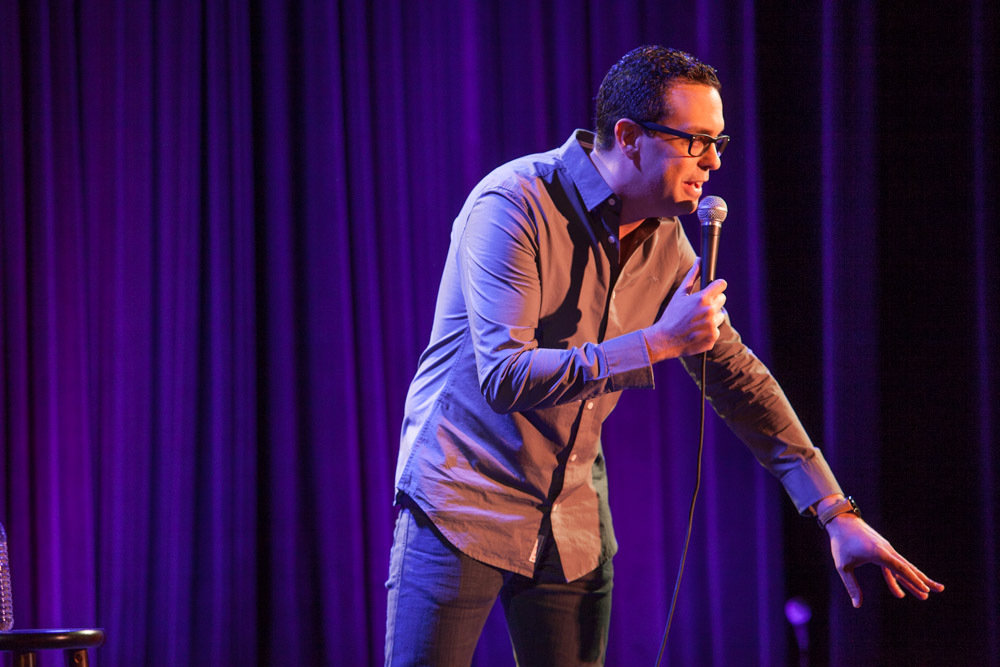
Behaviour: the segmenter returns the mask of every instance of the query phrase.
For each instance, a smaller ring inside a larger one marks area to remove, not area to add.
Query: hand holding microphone
[[[725,319],[723,309],[726,299],[724,292],[727,286],[726,280],[714,280],[721,224],[728,213],[726,203],[719,196],[708,196],[698,206],[698,215],[702,225],[702,258],[692,266],[681,285],[671,298],[661,318],[652,326],[644,330],[651,359],[654,363],[664,359],[697,354],[711,350],[719,336],[719,328]],[[701,268],[701,290],[697,283],[699,270]]]

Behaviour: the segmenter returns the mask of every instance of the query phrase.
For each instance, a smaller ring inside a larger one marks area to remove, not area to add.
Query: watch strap
[[[835,502],[817,514],[817,520],[820,526],[825,529],[828,523],[837,516],[847,513],[852,513],[859,517],[861,516],[861,512],[852,496],[846,497]]]

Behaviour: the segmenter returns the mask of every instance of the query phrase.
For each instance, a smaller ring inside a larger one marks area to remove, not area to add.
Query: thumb
[[[697,281],[701,266],[701,259],[696,257],[696,260],[684,278],[681,288],[684,294],[691,294],[696,290],[698,285]]]
[[[862,603],[862,591],[853,573],[853,570],[845,569],[838,569],[838,573],[850,597],[855,608],[859,608]]]

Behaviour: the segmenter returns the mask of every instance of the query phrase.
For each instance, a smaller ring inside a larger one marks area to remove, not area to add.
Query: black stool
[[[89,661],[87,649],[101,646],[105,639],[104,629],[28,629],[0,632],[0,651],[14,653],[14,667],[37,667],[37,650],[63,649],[68,667],[88,667]]]

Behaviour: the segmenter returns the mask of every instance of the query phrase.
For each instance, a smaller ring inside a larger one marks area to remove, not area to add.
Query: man
[[[835,564],[856,607],[862,600],[852,569],[868,561],[881,565],[888,587],[900,598],[906,589],[919,598],[944,588],[911,565],[853,511],[818,449],[812,445],[773,377],[742,343],[724,311],[726,281],[718,280],[697,289],[699,264],[676,216],[693,212],[726,144],[719,82],[713,69],[684,53],[654,45],[627,53],[607,74],[597,97],[597,136],[578,130],[560,149],[516,160],[492,172],[474,189],[455,222],[431,335],[407,398],[396,477],[399,516],[390,563],[386,664],[468,665],[493,600],[500,596],[519,665],[603,664],[609,622],[614,542],[599,430],[625,388],[653,386],[653,363],[708,352],[707,390],[715,409],[782,484],[800,512],[819,516],[830,536]]]

